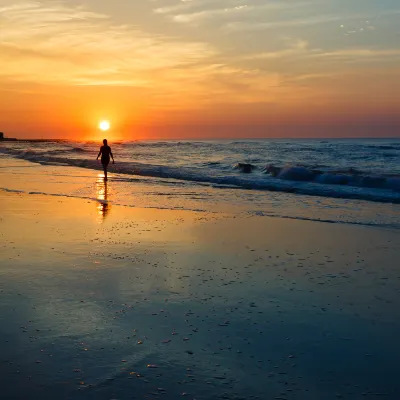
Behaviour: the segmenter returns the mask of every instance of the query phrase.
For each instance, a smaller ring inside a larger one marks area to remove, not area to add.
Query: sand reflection
[[[104,180],[103,174],[99,174],[96,183],[96,188],[97,210],[97,218],[99,223],[103,223],[105,219],[109,213],[110,209],[110,205],[108,201],[108,190],[107,181]]]

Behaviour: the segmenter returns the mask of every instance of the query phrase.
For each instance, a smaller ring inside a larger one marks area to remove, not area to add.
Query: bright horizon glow
[[[108,131],[110,128],[110,122],[106,120],[104,120],[99,123],[99,128],[103,131]]]
[[[400,4],[394,0],[367,1],[363,0],[309,0],[305,1],[229,0],[147,0],[139,2],[120,0],[111,3],[105,0],[56,1],[0,0],[1,37],[0,42],[1,65],[0,72],[0,131],[10,138],[98,138],[100,121],[112,120],[112,136],[128,140],[133,138],[162,139],[283,137],[400,137],[400,43],[397,39]]]

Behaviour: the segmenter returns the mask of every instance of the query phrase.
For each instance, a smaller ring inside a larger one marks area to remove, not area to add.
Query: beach
[[[400,400],[400,52],[399,29],[400,1],[155,0],[135,1],[78,0],[0,0],[0,400]]]
[[[243,213],[236,207],[201,207],[202,199],[181,200],[176,208],[157,205],[154,182],[142,180],[138,186],[149,195],[141,195],[135,206],[114,203],[118,184],[114,174],[106,185],[97,171],[63,166],[45,166],[21,160],[2,159],[0,180],[1,299],[0,352],[2,398],[113,399],[353,399],[399,399],[400,389],[397,374],[400,327],[398,312],[400,304],[399,231],[391,227],[315,221]],[[88,186],[85,190],[78,176],[83,174]],[[58,191],[62,175],[69,177]],[[50,176],[45,171],[58,172]]]

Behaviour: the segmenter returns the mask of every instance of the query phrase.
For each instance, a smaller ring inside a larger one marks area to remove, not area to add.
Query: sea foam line
[[[296,180],[295,174],[299,174],[299,167],[294,167],[291,174],[285,174],[285,179],[277,179],[264,174],[228,174],[223,176],[211,173],[210,171],[204,172],[199,169],[137,163],[121,161],[109,168],[113,172],[128,175],[135,175],[177,180],[208,184],[216,188],[230,188],[267,191],[273,191],[324,197],[349,199],[400,204],[400,191],[388,189],[376,189],[354,186],[335,185],[330,182],[311,182],[300,179]],[[31,150],[27,151],[22,151],[0,148],[0,152],[19,158],[44,165],[53,165],[72,166],[97,170],[102,170],[100,163],[93,160],[56,157],[38,154]]]

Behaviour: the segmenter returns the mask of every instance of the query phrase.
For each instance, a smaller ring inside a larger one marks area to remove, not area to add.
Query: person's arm
[[[113,163],[115,163],[114,158],[110,147],[110,155],[113,161]]]
[[[102,147],[101,147],[97,157],[96,159],[97,161],[100,156],[102,152]]]

